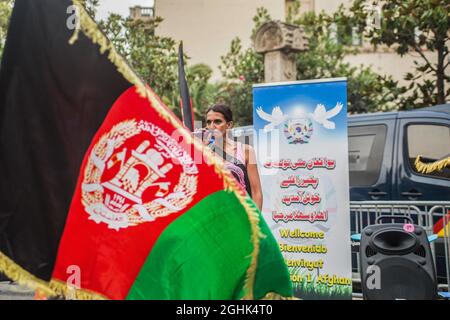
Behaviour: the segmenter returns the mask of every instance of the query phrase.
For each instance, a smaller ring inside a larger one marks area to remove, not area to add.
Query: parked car
[[[428,174],[419,173],[416,169],[414,163],[419,154],[423,162],[431,162],[450,156],[450,104],[410,111],[369,114],[350,116],[348,123],[350,187],[350,197],[352,201],[374,200],[423,201],[429,201],[450,200],[450,167]]]

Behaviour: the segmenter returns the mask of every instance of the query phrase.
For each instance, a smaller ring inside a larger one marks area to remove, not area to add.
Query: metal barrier
[[[405,216],[411,218],[415,224],[422,226],[429,236],[433,234],[433,226],[439,219],[443,218],[443,237],[438,239],[430,244],[433,255],[438,278],[438,290],[450,292],[450,238],[446,227],[449,223],[450,201],[355,201],[350,202],[351,230],[352,234],[359,234],[368,225],[375,224],[375,219],[382,215],[388,215]],[[359,250],[352,250],[352,258],[353,280],[354,284],[360,283]],[[356,296],[360,294],[355,292]]]

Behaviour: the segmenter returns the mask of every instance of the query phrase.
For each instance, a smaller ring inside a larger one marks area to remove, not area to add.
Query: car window
[[[431,163],[445,158],[450,156],[450,127],[445,125],[423,124],[412,124],[407,127],[407,137],[408,155],[410,167],[414,172],[418,173],[414,163],[419,154],[423,163]],[[450,168],[446,167],[439,171],[435,171],[431,173],[423,174],[426,175],[443,178],[450,179]]]
[[[380,174],[386,138],[386,131],[387,129],[385,125],[371,125],[369,126],[357,126],[348,128],[349,154],[349,162],[350,186],[369,186],[376,183]]]

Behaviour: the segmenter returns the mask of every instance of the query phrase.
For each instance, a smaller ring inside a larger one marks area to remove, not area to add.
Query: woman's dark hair
[[[209,113],[211,111],[221,113],[224,117],[227,123],[228,122],[233,121],[233,115],[231,110],[229,106],[228,105],[220,104],[215,104],[217,105],[210,106],[207,110],[205,114],[205,115]]]

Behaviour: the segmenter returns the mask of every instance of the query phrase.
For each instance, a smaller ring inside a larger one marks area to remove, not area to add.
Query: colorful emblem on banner
[[[288,143],[292,144],[296,144],[298,143],[303,144],[309,142],[312,136],[313,132],[313,125],[311,120],[306,118],[302,118],[300,119],[296,119],[285,122],[283,131]]]

